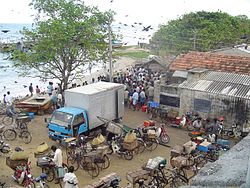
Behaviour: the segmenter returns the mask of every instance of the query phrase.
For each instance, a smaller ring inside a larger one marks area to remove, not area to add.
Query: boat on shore
[[[123,42],[119,41],[113,41],[112,43],[112,47],[115,48],[121,48],[123,46]]]
[[[32,112],[37,114],[40,115],[44,114],[45,112],[51,109],[52,105],[51,98],[48,96],[33,96],[26,99],[16,103],[15,106],[15,107],[23,110],[28,112]]]

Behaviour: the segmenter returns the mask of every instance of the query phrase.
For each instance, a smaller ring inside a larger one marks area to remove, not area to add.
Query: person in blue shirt
[[[47,87],[47,91],[49,96],[51,96],[53,91],[53,83],[51,82],[49,82],[49,85]]]

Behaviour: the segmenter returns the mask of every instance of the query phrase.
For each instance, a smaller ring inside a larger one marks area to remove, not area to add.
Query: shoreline
[[[126,57],[119,57],[119,58],[113,65],[113,75],[118,72],[123,72],[127,70],[127,68],[130,68],[134,66],[137,60],[132,58]],[[74,81],[69,88],[73,85],[72,84],[81,85],[82,87],[83,83],[83,82],[87,81],[89,85],[92,81],[92,78],[94,78],[96,83],[98,77],[101,76],[105,76],[107,75],[107,71],[103,68],[102,68],[94,70],[95,71],[90,74],[87,72],[85,76],[83,78],[77,79]],[[21,99],[25,97],[30,94],[28,91],[28,86],[27,88],[23,88],[22,92],[19,91],[17,94],[14,89],[10,90],[7,88],[1,91],[0,102],[3,102],[3,94],[6,93],[8,92],[6,91],[10,91],[12,96],[13,96],[13,99]],[[47,92],[46,87],[46,83],[42,83],[41,81],[39,88],[41,89],[41,93],[43,91]],[[33,84],[34,89],[35,87],[35,85],[37,84]],[[31,78],[27,78],[28,81]],[[27,83],[31,82],[33,81],[29,81]],[[35,80],[36,79],[37,81],[37,78],[33,79]]]

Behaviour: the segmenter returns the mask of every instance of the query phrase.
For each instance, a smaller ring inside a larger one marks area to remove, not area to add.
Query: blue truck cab
[[[88,126],[89,128],[88,121],[88,117],[86,111],[83,109],[72,107],[63,107],[65,108],[56,109],[58,110],[54,111],[50,120],[48,123],[49,138],[56,141],[61,141],[67,138],[76,137],[81,134],[88,131]]]

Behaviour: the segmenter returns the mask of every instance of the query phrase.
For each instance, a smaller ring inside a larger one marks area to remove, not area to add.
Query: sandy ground
[[[98,180],[98,178],[102,177],[112,172],[116,172],[122,179],[121,183],[124,187],[127,183],[126,174],[129,171],[138,169],[147,162],[149,158],[152,158],[157,156],[161,156],[169,160],[170,152],[170,148],[163,146],[159,146],[156,150],[152,152],[146,151],[139,155],[136,155],[132,161],[128,161],[115,155],[110,155],[111,164],[109,168],[105,170],[101,171],[100,175],[96,179],[92,179],[88,174],[88,173],[80,169],[76,173],[79,180],[79,187],[86,185],[91,182]],[[8,142],[13,150],[17,146],[19,146],[29,153],[29,158],[31,162],[32,166],[32,174],[37,177],[41,172],[40,168],[36,166],[36,158],[34,158],[34,152],[39,143],[44,142],[48,143],[50,146],[57,143],[48,139],[48,131],[46,127],[46,123],[44,122],[44,118],[49,116],[47,115],[43,116],[36,116],[34,120],[29,124],[29,129],[32,135],[33,139],[31,143],[27,145],[23,143],[19,137],[14,141]],[[129,109],[126,109],[123,124],[127,125],[131,127],[136,127],[142,124],[144,120],[148,119],[148,114],[144,113],[140,111],[133,111]],[[171,139],[169,146],[173,146],[178,144],[182,144],[189,140],[188,136],[186,131],[174,128],[167,128]],[[7,185],[11,185],[17,187],[15,183],[11,181],[11,176],[13,172],[5,163],[5,156],[0,156],[0,181],[6,181]],[[52,182],[53,183],[50,183],[50,187],[60,187]],[[64,155],[64,159],[66,162],[65,151],[63,147]]]
[[[155,151],[151,152],[146,151],[140,155],[136,155],[132,161],[128,161],[115,155],[110,155],[111,164],[109,168],[105,170],[101,171],[99,177],[92,179],[87,172],[80,169],[76,172],[76,174],[79,180],[79,186],[80,188],[90,183],[95,181],[99,178],[104,176],[112,172],[116,172],[122,179],[121,185],[123,186],[127,185],[126,173],[130,171],[140,169],[148,160],[150,158],[161,156],[169,160],[171,148],[163,146],[159,146]],[[44,118],[50,115],[46,115],[44,116],[36,116],[34,120],[29,124],[29,131],[31,132],[33,139],[31,143],[27,145],[23,143],[19,137],[14,141],[8,142],[13,150],[17,146],[19,146],[29,153],[29,158],[31,162],[32,166],[32,174],[37,177],[41,172],[40,168],[36,166],[36,159],[34,156],[34,152],[40,143],[45,142],[50,146],[58,143],[49,140],[48,136],[48,132]],[[140,111],[133,111],[129,109],[125,109],[125,115],[122,123],[131,127],[136,127],[142,124],[144,120],[148,119],[148,114],[144,113]],[[10,179],[13,172],[6,164],[5,156],[1,155],[0,158],[0,181],[4,181],[7,182],[7,186],[19,187]],[[169,128],[168,130],[171,140],[169,145],[172,146],[184,143],[189,140],[188,136],[186,131],[174,128]],[[130,67],[134,65],[135,60],[131,58],[121,57],[114,65],[114,70],[118,71],[121,70],[125,70]],[[100,70],[91,75],[96,78],[104,73]],[[55,188],[60,186],[53,183],[50,183],[50,188]],[[64,161],[66,162],[65,152],[64,148],[62,148],[64,152]]]

